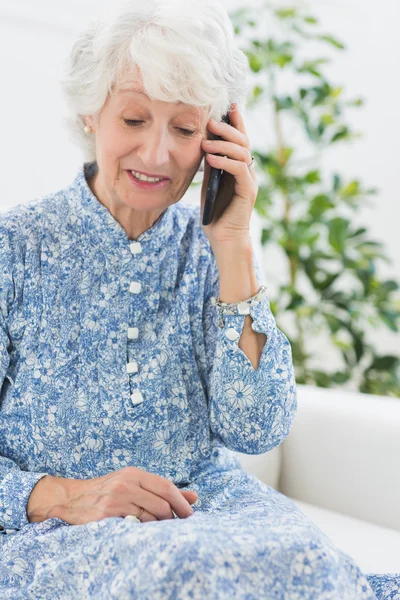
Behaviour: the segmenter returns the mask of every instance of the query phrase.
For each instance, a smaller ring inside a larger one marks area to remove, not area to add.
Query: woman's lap
[[[119,518],[111,518],[78,526],[72,526],[59,519],[50,519],[43,523],[29,525],[6,541],[0,549],[0,590],[10,590],[2,597],[17,600],[57,598],[70,600],[92,598],[155,600],[208,598],[221,600],[231,598],[251,600],[270,599],[372,600],[376,598],[366,579],[352,559],[336,548],[328,537],[288,498],[239,469],[208,476],[187,486],[198,491],[199,497],[193,517],[140,524]]]

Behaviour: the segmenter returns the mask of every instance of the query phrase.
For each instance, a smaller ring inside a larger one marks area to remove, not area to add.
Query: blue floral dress
[[[85,162],[69,187],[0,214],[0,597],[11,600],[138,599],[142,600],[213,599],[279,599],[364,600],[400,597],[395,576],[364,575],[350,557],[336,548],[331,540],[285,496],[242,470],[232,450],[250,454],[264,453],[279,445],[287,437],[296,414],[297,400],[290,344],[276,324],[266,297],[250,309],[254,330],[268,336],[257,370],[238,346],[246,315],[229,315],[221,326],[211,298],[219,293],[218,271],[208,240],[200,226],[200,208],[176,204],[167,208],[153,226],[136,240],[130,240],[121,226],[91,192],[88,182],[97,164]],[[172,480],[178,488],[198,491],[193,517],[141,523],[115,516],[83,525],[72,525],[56,517],[37,524],[27,521],[26,504],[36,482],[47,474],[68,478],[89,479],[117,471],[130,464]]]

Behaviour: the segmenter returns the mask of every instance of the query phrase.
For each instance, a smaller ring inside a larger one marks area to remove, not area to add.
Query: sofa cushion
[[[300,509],[307,516],[329,537],[338,548],[353,558],[364,573],[400,573],[400,532],[380,526],[346,515],[313,505],[290,497],[290,498]]]
[[[278,489],[279,479],[281,470],[282,456],[282,444],[265,453],[257,455],[251,455],[229,450],[229,452],[235,455],[239,460],[243,469],[247,472],[255,475],[258,479],[267,484],[275,489]]]

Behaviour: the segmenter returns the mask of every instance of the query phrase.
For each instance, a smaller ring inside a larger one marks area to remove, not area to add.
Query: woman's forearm
[[[234,303],[254,296],[258,291],[260,287],[258,283],[253,264],[253,250],[251,244],[238,251],[227,252],[224,257],[216,256],[216,260],[219,272],[220,288],[220,298],[222,302]],[[252,317],[246,314],[243,330],[239,342],[239,346],[249,359],[254,369],[257,369],[267,337],[265,334],[254,331],[251,326],[252,322]]]

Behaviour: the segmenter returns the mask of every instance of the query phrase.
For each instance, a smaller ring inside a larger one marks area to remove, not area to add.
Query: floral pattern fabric
[[[253,329],[268,336],[257,370],[238,346],[246,315],[227,315],[221,328],[212,297],[219,294],[218,271],[210,245],[200,225],[200,208],[176,204],[168,207],[153,226],[135,240],[130,240],[121,226],[93,194],[88,183],[97,165],[86,162],[68,187],[0,214],[0,596],[5,599],[193,599],[197,598],[365,600],[400,597],[400,575],[363,574],[353,560],[339,549],[290,499],[242,470],[234,451],[259,455],[279,445],[287,437],[296,414],[297,402],[290,343],[276,325],[267,297],[250,308]],[[180,488],[199,492],[193,517],[140,524],[117,516],[82,525],[71,525],[57,517],[30,524],[25,509],[33,486],[46,474],[85,480],[119,470],[130,464],[170,479]],[[254,263],[260,283],[260,267]]]

